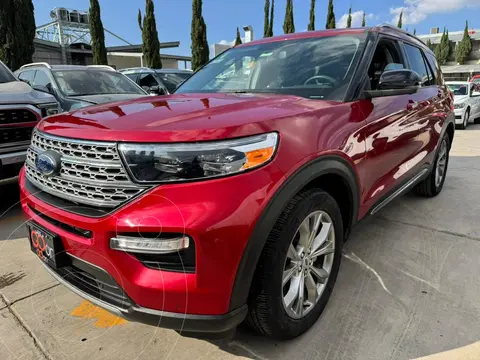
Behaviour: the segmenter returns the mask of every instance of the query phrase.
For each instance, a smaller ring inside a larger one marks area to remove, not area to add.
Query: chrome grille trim
[[[106,208],[114,208],[142,193],[146,188],[133,183],[126,172],[121,161],[115,143],[92,142],[51,136],[35,130],[32,139],[32,143],[27,152],[26,169],[26,176],[32,184],[47,193],[76,203]],[[53,150],[62,153],[60,174],[50,177],[45,176],[36,170],[35,162],[37,154],[47,150]]]

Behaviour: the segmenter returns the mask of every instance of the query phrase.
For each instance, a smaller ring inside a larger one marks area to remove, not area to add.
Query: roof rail
[[[390,24],[386,23],[382,23],[378,25],[375,27],[388,28],[403,33],[403,34],[413,38],[417,40],[423,44],[426,45],[422,40],[415,35],[412,34],[402,29]]]
[[[87,65],[88,68],[96,68],[103,69],[107,70],[116,71],[113,67],[106,65]]]
[[[28,67],[41,66],[48,67],[46,68],[51,69],[51,67],[48,63],[44,62],[36,62],[38,63],[34,63],[26,64],[20,67],[20,69],[23,69]]]
[[[147,67],[131,67],[129,68],[125,68],[118,70],[121,72],[135,70],[153,70]]]

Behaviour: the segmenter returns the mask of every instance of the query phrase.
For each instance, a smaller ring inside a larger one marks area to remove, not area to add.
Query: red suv
[[[285,339],[296,337],[311,327],[322,313],[332,292],[339,269],[343,244],[355,223],[411,189],[428,198],[436,195],[443,189],[454,132],[453,101],[432,52],[418,39],[389,25],[367,29],[349,29],[306,32],[263,39],[235,47],[217,57],[187,80],[174,94],[95,106],[47,118],[37,126],[20,181],[23,209],[27,215],[32,250],[43,260],[46,270],[73,291],[104,308],[128,319],[195,333],[228,333],[244,320],[264,335]]]

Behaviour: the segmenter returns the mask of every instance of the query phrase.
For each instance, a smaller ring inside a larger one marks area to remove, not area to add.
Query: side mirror
[[[149,88],[149,92],[152,94],[159,95],[165,95],[166,93],[165,89],[163,87],[157,86],[153,86]]]
[[[33,85],[32,87],[34,90],[42,92],[51,94],[52,93],[51,88],[48,87],[44,85]]]
[[[402,95],[412,94],[417,93],[422,81],[421,77],[414,71],[407,69],[397,69],[393,70],[385,71],[380,77],[378,86],[378,90],[364,90],[364,98],[371,98]]]

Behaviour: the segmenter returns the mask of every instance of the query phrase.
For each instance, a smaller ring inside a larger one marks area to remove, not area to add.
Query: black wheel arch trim
[[[236,275],[230,298],[230,310],[238,308],[247,303],[251,285],[259,259],[264,247],[269,234],[278,218],[285,207],[288,203],[297,193],[314,180],[324,175],[339,175],[344,179],[350,188],[352,205],[351,214],[352,214],[350,224],[345,224],[345,228],[350,227],[357,221],[360,201],[360,192],[356,174],[351,164],[339,155],[326,155],[318,158],[304,165],[289,177],[273,197],[264,209],[253,230],[244,250]]]

